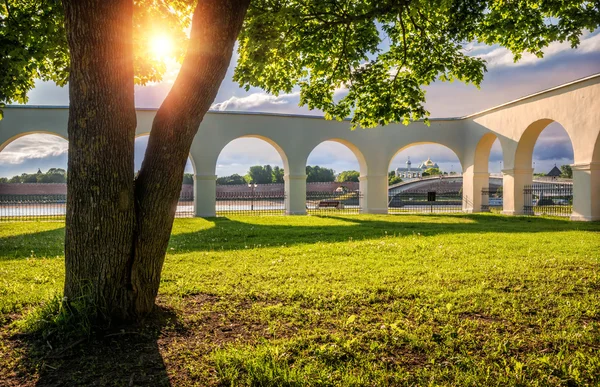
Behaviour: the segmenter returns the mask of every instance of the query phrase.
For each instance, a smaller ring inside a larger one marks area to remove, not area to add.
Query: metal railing
[[[181,191],[175,215],[176,218],[189,217],[194,217],[195,215],[194,197],[192,192],[185,192]]]
[[[388,197],[388,213],[457,213],[462,212],[462,202],[463,200],[461,192],[451,191],[446,192],[416,190],[406,191],[393,194]]]
[[[217,193],[216,198],[216,212],[217,216],[224,216],[229,214],[248,215],[283,215],[285,212],[285,194],[283,191],[269,192],[253,192],[235,192],[227,193],[225,192]]]
[[[492,212],[497,213],[502,212],[503,208],[503,192],[502,187],[488,187],[482,189],[481,211],[486,212]]]
[[[528,215],[540,215],[563,216],[567,217],[571,215],[572,211],[573,197],[573,185],[568,183],[557,183],[555,184],[540,184],[526,185],[523,191],[524,197],[524,213]]]
[[[47,194],[27,195],[10,195],[2,194],[0,197],[0,221],[17,221],[40,220],[64,220],[66,212],[66,195],[62,194],[46,195]]]
[[[0,194],[0,221],[27,221],[36,220],[46,221],[51,220],[64,221],[66,213],[66,208],[67,196],[64,194],[54,194],[50,195],[42,194],[21,195],[5,194]],[[194,208],[194,198],[192,193],[182,193],[178,202],[175,217],[193,217],[195,213]]]
[[[358,214],[361,212],[360,203],[362,196],[359,191],[339,192],[315,192],[306,192],[306,209],[308,214],[332,214],[336,213],[353,214]]]

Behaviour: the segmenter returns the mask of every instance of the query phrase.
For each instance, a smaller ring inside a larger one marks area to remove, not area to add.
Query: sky
[[[470,54],[486,59],[488,70],[480,89],[457,82],[452,83],[436,82],[427,87],[427,108],[431,113],[431,117],[457,117],[480,111],[536,92],[600,72],[600,30],[582,35],[580,47],[572,50],[568,43],[554,43],[545,49],[545,56],[541,59],[526,54],[518,63],[514,63],[510,52],[502,47],[492,47],[479,44],[470,44],[464,48]],[[47,135],[31,135],[22,137],[8,145],[0,153],[0,178],[52,168],[66,168],[67,152],[67,142],[55,136]],[[318,115],[322,113],[298,106],[299,92],[274,96],[256,88],[246,91],[233,82],[232,77],[237,56],[235,54],[231,65],[212,106],[212,110],[229,111],[244,111]],[[282,166],[281,158],[272,146],[259,139],[242,138],[233,141],[222,150],[217,163],[217,175],[223,176],[235,173],[245,174],[249,166],[270,164]],[[567,134],[559,123],[553,123],[542,132],[535,147],[533,158],[535,172],[547,172],[555,165],[569,164],[573,162],[573,151]],[[440,145],[428,144],[411,147],[397,154],[391,164],[390,169],[405,165],[408,156],[415,166],[429,157],[439,164],[442,170],[460,172],[461,168],[457,156],[450,150]],[[325,142],[316,147],[309,157],[308,164],[332,168],[337,172],[358,169],[358,163],[352,152],[343,145],[332,142]],[[177,66],[170,67],[162,82],[143,87],[136,85],[136,107],[157,108],[171,87],[177,73]],[[58,87],[50,82],[36,82],[36,87],[29,95],[29,105],[68,105],[68,89]],[[497,173],[502,169],[500,145],[495,143],[490,156],[490,172]],[[136,140],[136,168],[140,167],[147,140],[143,137]],[[189,162],[186,171],[193,172]]]

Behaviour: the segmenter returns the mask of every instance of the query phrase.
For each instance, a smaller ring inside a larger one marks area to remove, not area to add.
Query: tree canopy
[[[563,165],[560,167],[561,173],[561,177],[566,178],[572,178],[573,176],[572,169],[570,165],[566,164],[567,165]]]
[[[325,168],[321,167],[317,165],[318,166],[306,166],[306,173],[307,177],[306,182],[331,182],[335,181],[335,172],[333,169]]]
[[[65,170],[61,168],[50,168],[47,172],[43,173],[39,169],[37,173],[24,173],[20,175],[16,175],[10,178],[0,178],[0,183],[67,183],[67,175]]]
[[[388,184],[391,185],[397,184],[402,182],[402,180],[399,176],[393,175],[389,175],[388,173]]]
[[[216,180],[216,184],[219,185],[239,185],[246,184],[246,181],[244,177],[238,174],[231,174],[233,175],[218,177]]]
[[[478,86],[486,70],[485,61],[469,54],[466,45],[472,42],[504,46],[513,52],[516,61],[526,52],[542,57],[544,48],[554,41],[567,41],[576,47],[584,30],[595,30],[600,24],[600,3],[586,0],[558,1],[433,0],[379,1],[349,0],[345,1],[253,0],[249,8],[238,41],[239,57],[234,77],[244,88],[259,87],[273,94],[299,90],[302,105],[323,110],[328,118],[342,119],[351,116],[353,124],[366,127],[426,118],[424,86],[436,80],[449,81],[458,80]],[[50,80],[64,86],[69,78],[69,59],[61,1],[7,0],[0,5],[0,103],[25,103],[35,79]],[[171,57],[181,61],[186,50],[186,29],[190,26],[195,0],[172,0],[158,3],[151,0],[135,0],[133,36],[135,79],[140,84],[160,80],[166,68],[164,58],[157,58],[150,53],[150,41],[155,31],[160,31],[175,42]]]
[[[429,168],[423,172],[422,175],[423,176],[432,176],[441,175],[442,173],[439,168]]]
[[[336,178],[337,183],[338,182],[359,182],[360,172],[354,170],[350,170],[348,171],[344,171],[339,174]]]

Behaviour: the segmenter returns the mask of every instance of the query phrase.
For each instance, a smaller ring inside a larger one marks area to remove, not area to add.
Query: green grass
[[[454,385],[459,386],[600,385],[600,223],[573,223],[562,219],[499,216],[487,215],[295,217],[242,217],[176,220],[162,278],[158,304],[171,315],[167,323],[157,326],[144,344],[158,356],[156,373],[140,369],[141,356],[112,370],[110,384],[127,385],[134,377],[156,385],[169,381],[174,385],[342,385]],[[63,272],[63,225],[59,223],[0,223],[0,371],[11,368],[7,382],[57,381],[72,376],[77,383],[94,379],[119,362],[109,355],[89,354],[88,346],[114,346],[116,341],[92,341],[73,351],[65,342],[61,359],[49,362],[39,345],[33,350],[19,338],[20,322],[60,296]],[[123,356],[133,355],[134,345],[129,342]],[[50,340],[47,352],[56,353],[56,344]],[[107,364],[98,364],[101,356]]]

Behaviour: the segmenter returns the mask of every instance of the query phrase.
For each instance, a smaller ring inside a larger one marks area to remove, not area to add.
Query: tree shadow
[[[159,349],[159,340],[163,334],[164,329],[184,331],[183,325],[179,320],[175,312],[164,307],[158,307],[152,317],[134,326],[118,327],[107,330],[96,330],[92,335],[77,339],[71,338],[66,342],[62,342],[56,337],[45,337],[40,333],[16,334],[8,338],[7,343],[13,350],[22,353],[13,373],[4,381],[9,385],[34,384],[38,386],[120,385],[141,386],[169,386],[170,382],[166,367]]]
[[[585,231],[600,232],[600,222],[574,222],[567,219],[527,216],[509,216],[485,214],[446,214],[416,215],[401,214],[379,217],[348,215],[313,215],[309,217],[335,221],[329,224],[299,225],[293,223],[294,217],[281,217],[277,219],[293,219],[290,221],[261,223],[257,222],[243,222],[244,216],[203,218],[213,225],[209,228],[200,222],[194,222],[195,218],[178,220],[185,228],[192,231],[179,232],[175,231],[171,236],[169,247],[171,253],[196,251],[233,250],[274,246],[322,243],[335,243],[351,240],[364,240],[381,238],[385,236],[418,234],[422,236],[430,236],[447,234],[482,233],[529,233],[575,231]],[[0,237],[0,260],[26,259],[32,256],[59,257],[64,256],[64,227],[35,233]],[[415,216],[420,217],[426,216],[430,222],[415,221]]]
[[[414,217],[405,215],[393,215],[382,218],[351,215],[321,216],[317,215],[312,217],[334,220],[335,224],[317,224],[313,226],[279,223],[260,224],[255,222],[249,223],[244,222],[242,217],[229,218],[225,217],[204,219],[212,223],[212,227],[206,228],[198,225],[198,231],[175,232],[171,237],[170,243],[171,253],[197,251],[232,250],[278,246],[291,246],[300,244],[335,243],[351,240],[362,240],[377,239],[387,236],[409,236],[415,234],[423,236],[431,236],[447,234],[484,233],[529,233],[575,231],[600,231],[600,222],[573,222],[567,219],[535,217],[514,217],[470,214],[444,215],[427,215],[431,222],[414,221]]]
[[[29,233],[18,234],[4,237],[0,237],[0,261],[5,260],[21,259],[42,256],[49,258],[60,257],[64,256],[64,240],[65,228],[63,226],[58,228],[54,229]]]

